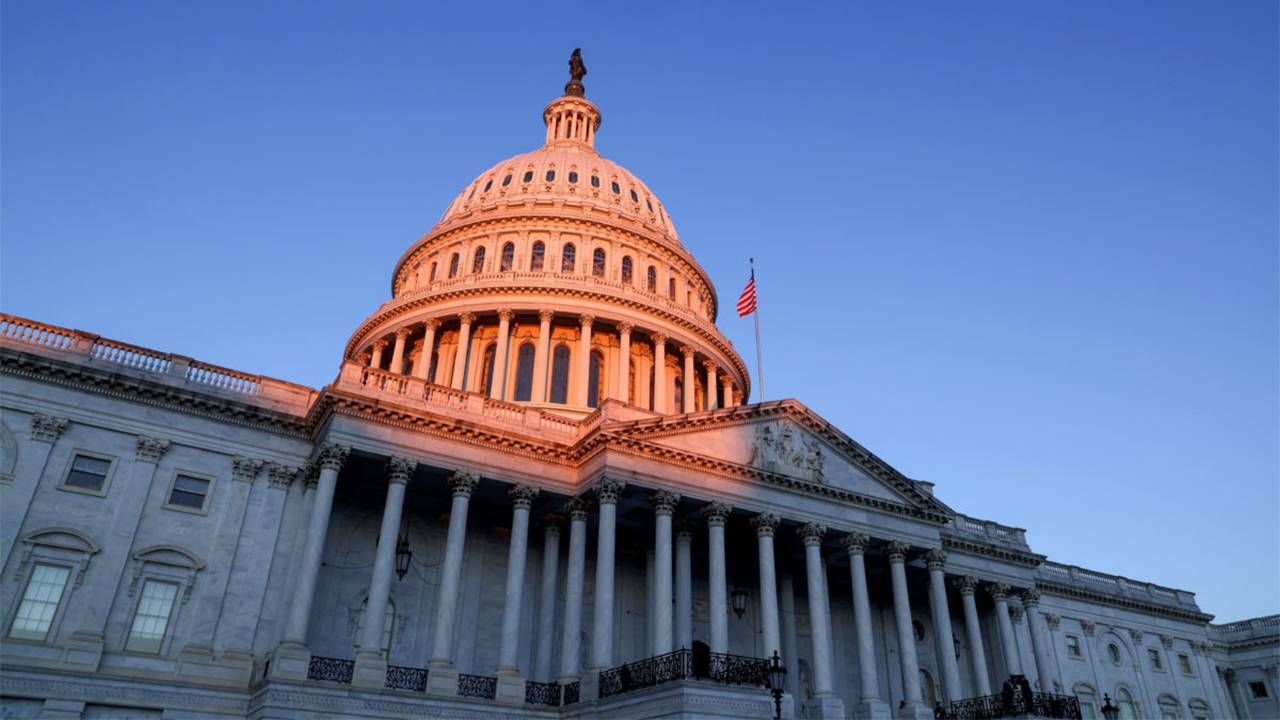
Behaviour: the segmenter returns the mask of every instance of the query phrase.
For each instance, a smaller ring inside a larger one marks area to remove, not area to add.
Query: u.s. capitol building
[[[707,274],[680,241],[664,206],[642,181],[595,150],[601,116],[575,74],[564,94],[544,107],[545,143],[487,169],[451,200],[441,220],[394,263],[389,298],[352,332],[333,383],[314,389],[10,315],[0,316],[0,607],[4,621],[0,716],[44,718],[613,718],[774,717],[771,657],[785,667],[783,717],[925,718],[1018,716],[1101,717],[1104,705],[1121,717],[1256,718],[1280,716],[1280,615],[1215,626],[1190,592],[1056,562],[1034,552],[1021,529],[960,512],[794,399],[752,404],[747,367],[715,325],[720,302]]]

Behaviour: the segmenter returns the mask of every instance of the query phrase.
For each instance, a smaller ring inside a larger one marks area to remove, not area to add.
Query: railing
[[[563,695],[563,704],[566,705],[576,704],[580,701],[581,687],[580,681],[575,681],[565,685]]]
[[[683,649],[600,672],[599,695],[601,699],[618,694],[683,679],[710,680],[720,683],[763,686],[767,684],[768,661],[764,659],[717,653],[708,653],[704,656],[691,650]]]
[[[946,720],[995,720],[1000,718],[1031,717],[1071,720],[1081,720],[1081,714],[1078,699],[1075,695],[1061,695],[1046,693],[1026,693],[1014,690],[1000,694],[976,697],[954,702],[945,716]]]
[[[1280,634],[1280,614],[1266,616],[1219,625],[1211,625],[1211,631],[1218,636],[1236,636],[1231,639],[1235,640],[1241,639],[1237,636],[1259,637]]]
[[[76,336],[73,332],[12,316],[0,316],[0,337],[22,343],[62,350],[71,348],[75,343]]]
[[[1039,567],[1037,573],[1046,581],[1069,585],[1113,595],[1143,600],[1162,605],[1179,607],[1191,610],[1199,611],[1193,593],[1099,572],[1075,566],[1045,560]]]
[[[312,656],[308,668],[307,679],[321,681],[348,684],[352,682],[355,664],[353,660],[316,656]]]
[[[171,361],[166,355],[145,348],[103,339],[98,339],[93,345],[90,352],[91,358],[145,371],[160,373],[168,372]]]
[[[561,686],[557,683],[544,683],[527,681],[525,685],[526,691],[525,702],[530,704],[556,706],[561,705]]]
[[[255,395],[261,391],[262,383],[260,377],[250,375],[208,364],[193,361],[186,374],[186,380],[193,383],[209,386],[235,393]]]
[[[473,697],[492,700],[496,698],[497,677],[460,674],[458,678],[458,695],[464,697]]]
[[[1006,543],[1029,549],[1026,540],[1024,529],[999,524],[992,521],[975,518],[957,513],[950,524],[949,529],[960,534],[980,538],[985,540]]]
[[[391,689],[395,689],[426,692],[428,670],[424,668],[418,668],[399,666],[388,666],[384,687]]]

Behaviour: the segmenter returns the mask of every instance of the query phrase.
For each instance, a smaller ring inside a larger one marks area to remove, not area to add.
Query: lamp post
[[[783,693],[783,688],[787,671],[782,664],[780,656],[776,649],[769,661],[768,674],[768,680],[775,703],[775,720],[780,720],[781,716],[781,704]]]
[[[732,604],[732,608],[736,616],[741,620],[747,608],[747,594],[740,588],[736,588],[731,598]]]
[[[1104,704],[1101,710],[1101,712],[1106,720],[1118,720],[1120,713],[1120,709],[1112,704],[1108,694],[1104,693]]]
[[[412,558],[412,550],[406,535],[401,534],[396,546],[395,553],[395,572],[401,581],[408,571]]]

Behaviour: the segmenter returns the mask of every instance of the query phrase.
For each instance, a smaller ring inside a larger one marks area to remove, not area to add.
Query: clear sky
[[[752,325],[731,311],[752,255],[758,259],[768,397],[797,397],[910,476],[935,482],[942,500],[967,513],[1027,528],[1032,547],[1056,560],[1191,590],[1220,621],[1280,611],[1280,391],[1277,8],[1276,2],[652,3],[98,3],[3,2],[0,303],[5,311],[317,387],[334,378],[348,333],[388,295],[392,264],[472,178],[501,159],[541,144],[541,107],[563,87],[569,50],[584,48],[587,93],[604,111],[599,150],[641,176],[666,204],[684,241],[719,286],[722,327],[754,370]]]

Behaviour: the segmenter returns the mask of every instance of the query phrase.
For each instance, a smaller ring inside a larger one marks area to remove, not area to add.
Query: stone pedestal
[[[433,696],[453,698],[457,697],[459,673],[450,663],[429,663],[428,669],[426,693]]]
[[[806,717],[815,720],[844,720],[847,716],[842,700],[833,694],[812,697],[803,704]]]
[[[306,680],[311,658],[311,653],[305,644],[291,641],[285,641],[270,655],[267,676],[273,679]]]
[[[856,704],[854,715],[860,720],[864,719],[883,720],[890,720],[892,715],[888,704],[883,701],[876,699],[871,700],[862,700]]]
[[[599,699],[599,669],[588,669],[581,678],[580,683],[580,702],[587,703],[596,703]]]
[[[496,692],[496,701],[502,704],[518,706],[523,706],[525,702],[526,680],[516,672],[502,671],[500,670],[497,675]]]
[[[374,651],[359,649],[356,653],[352,682],[353,686],[375,689],[381,689],[385,686],[388,663],[384,653],[380,651]]]
[[[42,720],[80,720],[86,703],[78,701],[50,699],[45,701],[42,711],[38,717]]]
[[[182,648],[177,657],[178,664],[176,674],[178,678],[190,683],[214,686],[238,685],[247,686],[251,680],[253,669],[253,657],[251,652],[228,650],[219,657],[215,657],[212,648],[203,645],[189,644]]]
[[[67,669],[82,672],[92,673],[97,671],[104,648],[104,638],[102,634],[82,630],[73,632],[68,642],[61,662]]]

